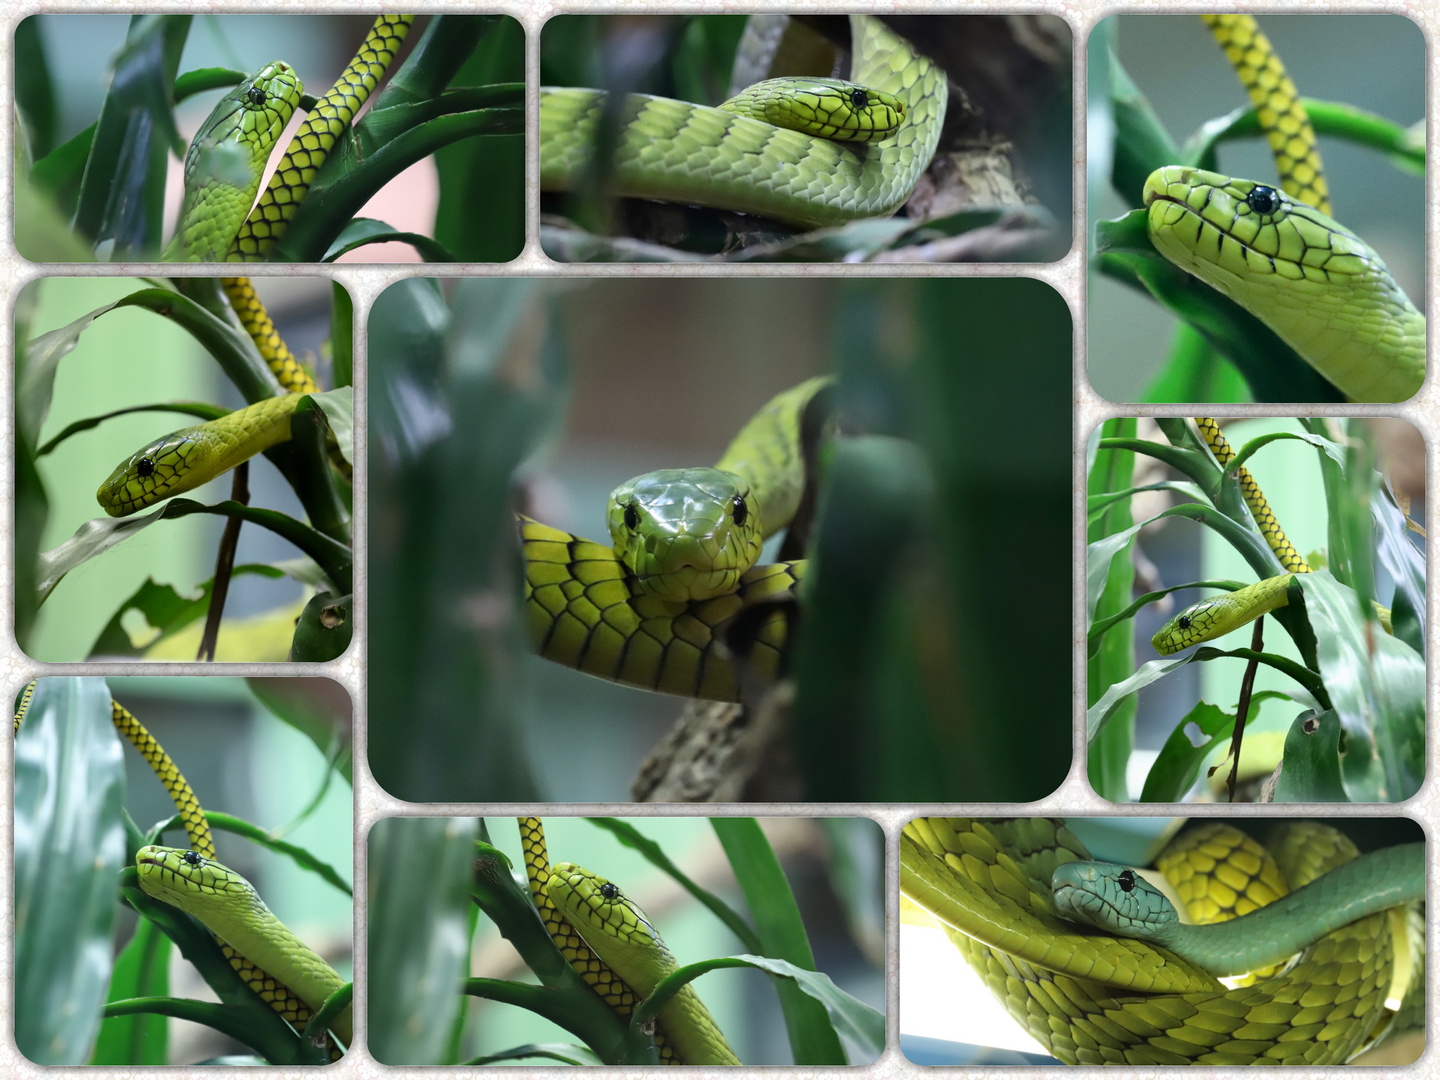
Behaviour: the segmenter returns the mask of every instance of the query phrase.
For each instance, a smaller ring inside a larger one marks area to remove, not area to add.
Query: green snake
[[[119,733],[125,737],[151,768],[170,796],[182,821],[191,848],[180,857],[188,855],[216,867],[213,834],[198,798],[176,763],[140,721],[118,701],[111,699],[112,722]],[[253,993],[300,1032],[319,1003],[312,1001],[313,994],[306,996],[260,966],[247,948],[251,942],[233,943],[202,917],[196,915],[215,936],[225,959]],[[37,683],[32,681],[23,692],[14,717],[14,731],[18,731],[30,705]],[[348,1046],[351,1026],[351,1009],[345,1009],[336,1032]],[[331,1058],[338,1058],[341,1051],[331,1042]],[[262,945],[260,953],[268,961],[274,959]],[[306,991],[313,990],[313,984],[306,983]],[[320,1003],[329,994],[320,994]]]
[[[629,94],[620,110],[613,151],[603,170],[608,194],[668,201],[743,212],[797,227],[835,226],[857,218],[890,215],[906,200],[934,154],[944,117],[947,92],[946,74],[875,18],[851,14],[851,82],[811,79],[767,80],[717,108],[647,95]],[[592,157],[608,102],[605,91],[543,86],[540,91],[540,181],[542,190],[569,191],[585,188],[596,167]],[[890,118],[900,120],[891,134]]]
[[[198,920],[221,941],[263,968],[297,995],[312,1012],[318,1011],[328,998],[346,983],[341,976],[272,914],[251,884],[242,875],[195,851],[150,845],[139,849],[135,859],[141,888],[150,896],[183,911]],[[332,1021],[332,1031],[347,1047],[352,1039],[353,1006],[348,1006]]]
[[[1280,188],[1181,165],[1163,166],[1148,177],[1143,192],[1150,238],[1162,255],[1187,273],[1196,276],[1258,317],[1352,401],[1404,402],[1419,390],[1426,370],[1426,320],[1399,287],[1380,256],[1361,239],[1329,217],[1331,210],[1315,136],[1295,87],[1267,39],[1250,15],[1204,15],[1248,90],[1271,145],[1281,180]]]
[[[627,1018],[664,976],[677,968],[676,960],[642,910],[612,883],[572,863],[549,864],[541,822],[535,818],[519,818],[530,890],[547,931],[572,967],[623,1018]],[[659,1012],[654,1032],[661,1064],[712,1065],[741,1065],[740,1061],[690,983],[685,985]]]
[[[301,97],[303,86],[288,65],[278,61],[268,64],[221,99],[192,140],[185,162],[185,191],[179,224],[164,258],[193,261],[256,261],[265,257],[281,236],[332,147],[384,75],[409,30],[413,16],[380,15],[338,80],[309,112],[285,152],[258,203],[256,197],[264,166]],[[110,516],[123,517],[201,485],[291,437],[290,419],[303,396],[319,389],[286,346],[247,278],[222,278],[222,286],[241,325],[247,331],[285,392],[218,419],[177,430],[138,450],[116,468],[97,491],[97,500]]]
[[[1312,569],[1285,534],[1268,502],[1248,469],[1242,465],[1235,471],[1240,491],[1263,537],[1287,572],[1265,579],[1239,590],[1208,598],[1186,608],[1169,619],[1152,637],[1152,645],[1160,655],[1172,655],[1188,647],[1220,637],[1272,611],[1289,604],[1289,590],[1296,574],[1310,573]],[[1223,470],[1235,455],[1214,418],[1198,417],[1194,423]],[[1376,603],[1373,607],[1385,632],[1392,632],[1390,610]]]
[[[1103,932],[1065,917],[1052,893],[1052,877],[1090,854],[1063,822],[1046,819],[1002,820],[919,818],[906,825],[901,840],[901,889],[905,896],[933,915],[964,958],[1016,1020],[1052,1054],[1067,1064],[1212,1065],[1342,1064],[1381,1038],[1424,1017],[1423,923],[1412,909],[1392,907],[1350,919],[1344,912],[1323,915],[1309,934],[1286,930],[1301,952],[1284,971],[1253,970],[1228,988],[1202,966],[1165,946]],[[1268,850],[1232,826],[1215,822],[1185,831],[1156,862],[1195,923],[1211,923],[1246,915],[1287,895],[1339,895],[1324,880],[1359,853],[1345,835],[1313,822],[1298,822],[1271,838]],[[1423,886],[1423,849],[1403,848],[1375,854],[1398,863],[1406,883],[1388,897],[1397,905]],[[1331,884],[1354,885],[1354,871]],[[1344,907],[1356,898],[1337,896]]]
[[[627,482],[612,492],[607,510],[613,544],[603,545],[518,516],[525,567],[524,597],[527,623],[537,651],[548,659],[600,677],[650,690],[721,701],[739,701],[741,681],[735,661],[721,643],[724,629],[741,611],[795,598],[805,575],[805,560],[756,566],[761,542],[792,522],[806,484],[801,438],[804,413],[831,380],[819,376],[778,395],[744,426],[714,468],[661,470]],[[761,615],[748,661],[761,678],[773,681],[781,672],[789,643],[789,625],[782,610]]]

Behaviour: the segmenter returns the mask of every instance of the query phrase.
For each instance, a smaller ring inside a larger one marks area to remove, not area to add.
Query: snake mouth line
[[[1231,241],[1245,252],[1249,252],[1268,261],[1273,272],[1277,266],[1277,257],[1256,248],[1235,236],[1232,232],[1208,219],[1187,203],[1167,195],[1146,193],[1146,207],[1147,211],[1156,203],[1168,203],[1178,207],[1191,219],[1198,222],[1198,227],[1195,247],[1190,250],[1200,257],[1199,239],[1207,227],[1212,229],[1222,238],[1221,243],[1217,245],[1217,259],[1225,239]],[[1173,231],[1178,226],[1170,225],[1166,227]],[[1278,260],[1284,262],[1293,264],[1293,260]],[[1210,199],[1207,193],[1207,206]]]

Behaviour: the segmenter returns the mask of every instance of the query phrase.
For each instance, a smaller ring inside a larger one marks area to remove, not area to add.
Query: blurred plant
[[[287,261],[326,262],[368,244],[395,241],[411,244],[425,261],[506,261],[518,255],[523,243],[523,35],[516,20],[500,16],[434,15],[413,50],[361,118],[342,132],[270,259]],[[192,95],[234,87],[248,74],[215,67],[177,73],[192,19],[191,15],[135,15],[108,73],[106,97],[96,124],[56,147],[56,88],[33,19],[16,31],[29,46],[16,52],[19,120],[16,143],[17,250],[36,261],[150,261],[159,258],[170,154],[185,157],[174,115],[175,106]],[[399,231],[378,220],[354,217],[366,202],[406,168],[434,153],[441,195],[432,237]],[[273,16],[280,31],[287,17]]]
[[[1146,402],[1345,401],[1344,395],[1260,320],[1233,301],[1165,259],[1148,239],[1147,211],[1141,207],[1114,221],[1098,223],[1094,240],[1095,265],[1100,272],[1156,300],[1180,319],[1163,369],[1139,399]],[[1253,105],[1203,123],[1181,146],[1176,143],[1146,97],[1120,64],[1114,45],[1116,19],[1107,19],[1097,31],[1106,45],[1109,70],[1108,104],[1113,126],[1111,184],[1126,203],[1140,207],[1146,177],[1165,165],[1189,165],[1215,171],[1219,147],[1228,141],[1265,136]],[[1424,174],[1426,157],[1423,123],[1409,129],[1347,104],[1302,98],[1316,135],[1340,139],[1378,151],[1399,171]]]
[[[112,720],[111,692],[103,678],[54,678],[39,679],[15,742],[15,1044],[29,1060],[45,1065],[169,1065],[169,1016],[208,1026],[254,1050],[253,1064],[325,1064],[324,1047],[290,1026],[244,982],[211,933],[188,915],[148,896],[139,887],[134,867],[136,851],[184,827],[179,813],[142,832],[127,811],[122,741]],[[205,813],[209,825],[287,857],[318,882],[351,893],[341,875],[310,852],[257,825],[226,813]],[[218,997],[219,1003],[170,997],[169,964],[173,945],[193,964]],[[275,686],[269,696],[281,720],[309,699]],[[117,950],[118,908],[133,907],[141,916],[129,941]],[[316,795],[288,831],[312,814],[340,763],[331,753]],[[338,739],[348,730],[348,717],[330,715],[329,738]],[[172,843],[188,846],[183,830]]]
[[[239,638],[227,659],[329,660],[344,653],[352,631],[353,563],[350,532],[352,429],[351,304],[343,286],[334,285],[330,346],[337,386],[328,392],[314,394],[296,408],[290,423],[291,439],[265,451],[305,508],[308,524],[278,511],[249,506],[246,464],[235,470],[232,499],[210,506],[179,496],[148,512],[121,518],[99,517],[83,524],[71,538],[50,551],[39,551],[49,504],[35,463],[69,438],[93,429],[113,417],[139,412],[177,413],[212,421],[230,410],[200,402],[156,402],[73,421],[41,446],[38,438],[49,412],[57,367],[84,334],[105,334],[104,314],[127,306],[145,310],[182,328],[217,361],[227,378],[250,404],[284,392],[248,334],[237,325],[215,279],[189,278],[136,291],[47,334],[30,336],[37,283],[31,286],[16,318],[16,640],[25,648],[41,606],[67,574],[155,523],[196,514],[216,515],[268,528],[300,549],[304,557],[282,563],[232,565],[236,537],[228,532],[220,540],[216,576],[201,584],[199,597],[184,596],[172,586],[149,579],[115,611],[89,650],[92,656],[140,658],[163,641],[181,635],[198,640],[201,660],[214,656],[226,591],[231,577],[256,574],[274,579],[288,575],[316,591],[302,611],[286,609]],[[137,646],[121,622],[134,609],[158,635]],[[333,444],[343,458],[344,470],[333,466],[326,448]],[[197,634],[195,624],[206,619],[206,633]],[[88,486],[95,478],[77,477]]]
[[[649,1017],[681,986],[718,967],[751,967],[768,973],[777,992],[796,1065],[845,1065],[842,1033],[871,1061],[884,1047],[884,1016],[840,989],[815,967],[813,951],[790,885],[768,840],[754,818],[712,819],[750,913],[748,920],[715,894],[699,886],[655,843],[625,820],[590,819],[675,880],[739,939],[747,953],[685,965],[665,978],[627,1020],[612,1011],[569,964],[539,919],[524,872],[490,844],[485,825],[457,819],[386,819],[372,830],[370,863],[381,886],[370,907],[371,986],[382,989],[370,997],[369,1045],[376,1058],[389,1065],[485,1065],[529,1059],[548,1059],[574,1065],[654,1065],[660,1062],[647,1026]],[[466,1028],[465,994],[526,1008],[564,1028],[584,1044],[519,1045],[461,1062]],[[541,984],[465,977],[477,919],[469,901],[509,940]]]
[[[1106,421],[1089,461],[1087,577],[1089,675],[1088,696],[1089,780],[1103,798],[1126,801],[1125,769],[1134,748],[1134,694],[1187,664],[1236,658],[1270,666],[1294,683],[1289,690],[1239,695],[1252,708],[1267,698],[1289,699],[1304,709],[1289,727],[1275,801],[1404,801],[1418,790],[1425,771],[1425,556],[1407,536],[1408,516],[1374,466],[1374,450],[1356,428],[1335,439],[1325,419],[1301,418],[1301,431],[1264,435],[1243,444],[1225,470],[1218,465],[1201,439],[1184,419],[1156,420],[1170,445],[1135,438],[1134,420]],[[1303,441],[1316,448],[1328,509],[1329,554],[1322,569],[1294,576],[1288,604],[1272,613],[1299,650],[1300,662],[1272,652],[1202,646],[1185,654],[1135,665],[1132,619],[1140,608],[1177,590],[1200,587],[1234,590],[1246,582],[1188,581],[1131,598],[1135,571],[1131,545],[1140,528],[1163,518],[1183,517],[1214,530],[1249,563],[1260,580],[1285,573],[1243,501],[1234,470],[1267,444],[1280,439]],[[1212,751],[1234,736],[1230,752],[1237,757],[1245,720],[1201,700],[1178,721],[1145,781],[1140,800],[1170,802],[1184,799]],[[1148,490],[1171,491],[1191,499],[1142,522],[1133,522],[1128,508],[1131,495]],[[1379,628],[1373,607],[1377,564],[1394,580],[1393,637]],[[1187,477],[1134,488],[1132,480],[1135,453],[1154,457]]]

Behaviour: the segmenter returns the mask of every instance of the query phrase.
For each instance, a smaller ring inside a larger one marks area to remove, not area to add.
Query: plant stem
[[[205,625],[196,660],[210,662],[214,660],[219,629],[234,564],[239,534],[243,521],[239,516],[230,516],[226,521],[219,546]],[[231,501],[247,506],[250,495],[248,488],[248,461],[244,461],[233,470]]]

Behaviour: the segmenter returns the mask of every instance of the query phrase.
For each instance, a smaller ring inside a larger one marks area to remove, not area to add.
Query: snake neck
[[[1267,905],[1239,918],[1204,926],[1176,925],[1154,941],[1217,976],[1233,976],[1281,963],[1327,934],[1374,913],[1425,899],[1424,843],[1388,847],[1353,860]]]

